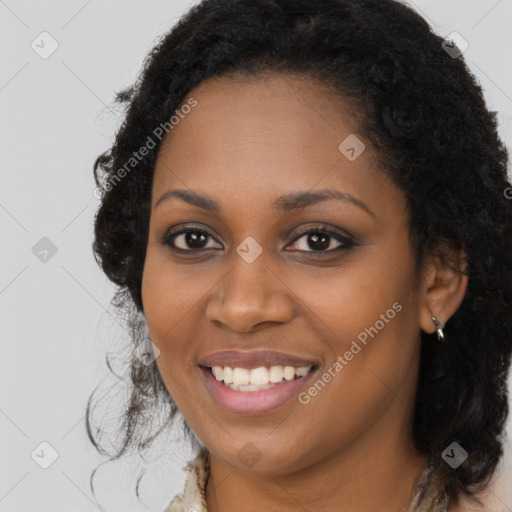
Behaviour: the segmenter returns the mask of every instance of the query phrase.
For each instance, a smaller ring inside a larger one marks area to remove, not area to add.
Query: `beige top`
[[[208,451],[203,448],[194,460],[190,461],[185,468],[187,473],[184,491],[180,494],[175,496],[164,512],[207,512],[205,496],[205,491],[209,473],[209,467],[210,461]],[[444,495],[437,493],[434,487],[430,484],[432,477],[432,467],[427,463],[423,471],[418,478],[414,491],[414,497],[409,507],[407,512],[448,512],[447,501]],[[425,499],[421,506],[417,506],[422,495],[425,495]]]
[[[180,495],[176,495],[164,512],[207,512],[205,497],[205,493],[206,485],[209,474],[209,452],[203,448],[194,460],[189,462],[185,469],[187,473],[184,490]]]

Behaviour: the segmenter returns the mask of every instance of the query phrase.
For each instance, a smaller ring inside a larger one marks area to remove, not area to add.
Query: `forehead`
[[[221,148],[224,154],[249,146],[252,140],[255,144],[265,142],[274,150],[270,156],[275,159],[279,148],[288,149],[294,144],[320,145],[336,156],[337,145],[333,148],[328,134],[336,131],[338,139],[341,135],[360,132],[359,123],[356,118],[357,111],[326,86],[309,77],[289,74],[269,74],[251,77],[232,75],[215,78],[203,83],[188,95],[197,101],[197,106],[181,120],[166,137],[162,149],[169,145],[175,150],[184,140],[207,149]],[[201,135],[200,140],[192,140]]]
[[[358,188],[377,194],[388,177],[379,166],[375,153],[362,134],[356,110],[330,89],[311,78],[295,75],[277,74],[256,77],[226,76],[205,82],[188,95],[198,103],[166,136],[160,149],[155,170],[153,205],[158,198],[157,194],[172,188],[191,188],[229,199],[226,192],[256,196],[260,193],[276,195],[295,189],[299,190],[335,186],[355,195]],[[355,159],[347,158],[343,144],[345,140],[364,144],[364,151]]]

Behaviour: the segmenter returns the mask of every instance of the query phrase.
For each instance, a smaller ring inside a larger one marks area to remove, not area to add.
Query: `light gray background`
[[[84,424],[85,401],[107,371],[104,361],[105,352],[123,346],[122,333],[107,311],[114,290],[94,262],[91,248],[93,216],[98,203],[93,193],[92,163],[110,144],[119,120],[109,109],[116,91],[132,82],[146,54],[159,35],[166,31],[192,3],[181,0],[125,1],[101,0],[0,0],[0,184],[1,263],[0,268],[0,324],[2,328],[2,356],[0,362],[0,511],[97,511],[89,486],[89,474],[102,460],[88,442]],[[512,130],[512,69],[509,52],[512,45],[512,0],[440,1],[416,0],[413,4],[444,37],[456,30],[470,43],[464,55],[470,67],[483,86],[490,109],[498,111],[501,134],[510,149]],[[95,480],[97,495],[104,510],[113,511],[163,510],[172,496],[182,488],[184,477],[181,469],[190,452],[168,443],[159,450],[162,456],[148,471],[142,487],[142,504],[133,492],[135,461],[110,464],[101,467]],[[508,441],[506,460],[494,492],[506,511],[512,511],[512,448]],[[30,456],[43,440],[51,444],[60,455],[48,469],[41,469]],[[60,44],[55,54],[43,60],[30,45],[45,30]],[[44,264],[31,251],[40,238],[47,237],[56,245],[58,252]]]

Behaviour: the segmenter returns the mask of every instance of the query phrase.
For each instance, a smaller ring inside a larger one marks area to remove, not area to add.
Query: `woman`
[[[167,511],[448,511],[471,510],[493,475],[503,451],[501,437],[508,411],[506,387],[512,340],[512,205],[506,196],[508,156],[480,89],[451,42],[442,41],[414,11],[393,0],[233,0],[206,0],[192,8],[153,49],[137,82],[117,97],[126,105],[126,117],[112,148],[98,158],[94,171],[102,198],[95,222],[95,254],[106,275],[120,287],[115,302],[129,313],[133,326],[132,391],[123,424],[122,444],[113,459],[135,446],[146,446],[180,414],[198,456],[191,462],[184,492],[173,499]],[[147,338],[152,349],[142,358],[139,349]],[[88,423],[91,441],[98,443]]]

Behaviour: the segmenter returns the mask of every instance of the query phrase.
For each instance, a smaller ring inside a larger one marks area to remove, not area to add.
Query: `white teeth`
[[[284,372],[283,367],[281,366],[272,366],[270,369],[270,381],[271,383],[275,383],[279,382],[283,380]]]
[[[242,385],[246,385],[250,384],[250,370],[245,368],[238,368],[238,367],[233,369],[233,384],[235,384],[239,386]]]
[[[217,366],[213,366],[212,368],[212,372],[216,379],[220,381],[222,381],[224,376],[224,372],[223,367]]]
[[[223,378],[225,384],[232,383],[233,383],[233,368],[229,367],[224,367],[224,371]]]
[[[237,367],[232,367],[212,366],[212,372],[217,381],[223,381],[225,385],[231,389],[238,391],[257,391],[263,389],[267,389],[284,380],[291,381],[297,378],[304,377],[310,370],[312,366],[299,367],[287,366],[272,366],[268,369],[262,366],[257,368],[249,369]]]
[[[258,367],[260,368],[250,369],[250,380],[251,384],[256,385],[263,385],[268,384],[269,380],[269,371],[264,367]]]
[[[310,367],[298,367],[300,368],[295,368],[295,375],[299,377],[302,377],[306,375],[309,371]]]
[[[291,366],[286,366],[284,369],[284,379],[287,379],[285,380],[290,381],[294,379],[295,375],[295,368]]]

